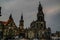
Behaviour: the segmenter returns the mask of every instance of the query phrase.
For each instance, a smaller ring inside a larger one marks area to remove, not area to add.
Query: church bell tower
[[[40,26],[40,29],[45,29],[46,27],[46,23],[44,19],[44,15],[42,6],[40,2],[39,3],[37,16],[37,27],[39,28]]]
[[[21,15],[20,25],[19,23],[19,29],[23,29],[24,23],[23,16],[23,12]]]
[[[44,15],[42,6],[40,2],[39,1],[38,11],[37,16],[37,20],[40,21],[44,21]]]

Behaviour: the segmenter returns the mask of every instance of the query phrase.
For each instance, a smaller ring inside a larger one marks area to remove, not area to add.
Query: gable
[[[13,19],[9,19],[6,25],[8,27],[16,27],[15,23]]]

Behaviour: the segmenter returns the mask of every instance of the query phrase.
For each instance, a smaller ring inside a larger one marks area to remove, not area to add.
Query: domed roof
[[[34,19],[31,23],[31,25],[35,23]]]

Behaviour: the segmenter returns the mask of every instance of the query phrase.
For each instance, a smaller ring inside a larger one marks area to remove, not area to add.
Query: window
[[[43,24],[41,24],[41,27],[43,27]]]

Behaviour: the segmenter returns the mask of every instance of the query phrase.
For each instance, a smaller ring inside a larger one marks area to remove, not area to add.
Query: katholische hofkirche
[[[23,38],[27,39],[32,40],[35,38],[39,40],[52,40],[54,36],[55,37],[60,37],[60,32],[57,31],[56,33],[51,33],[51,31],[50,27],[46,28],[46,22],[44,18],[44,15],[42,6],[40,2],[39,1],[38,10],[37,17],[36,21],[32,21],[30,25],[30,28],[26,28],[25,30],[24,25],[23,13],[22,15],[21,13],[21,18],[19,22],[19,27],[17,27],[13,19],[12,14],[10,14],[9,18],[6,22],[4,21],[0,21],[0,38],[8,39],[15,38],[17,35],[18,37],[18,38],[22,39]],[[1,15],[1,6],[0,8],[0,17]]]

